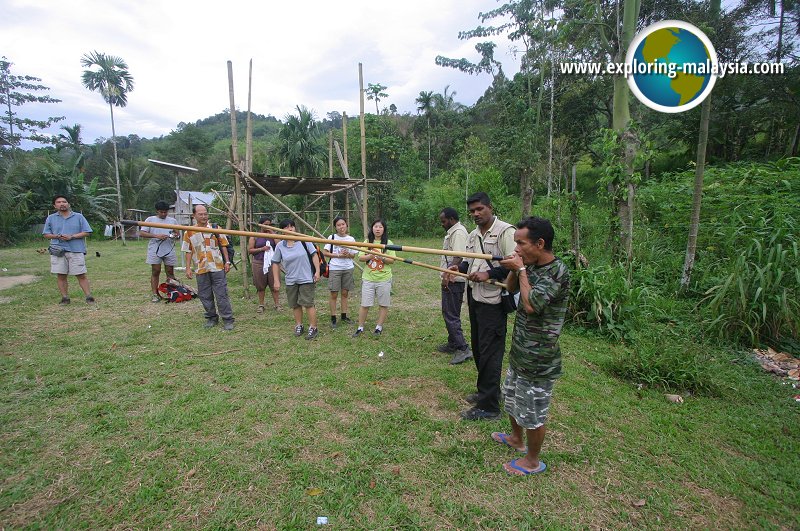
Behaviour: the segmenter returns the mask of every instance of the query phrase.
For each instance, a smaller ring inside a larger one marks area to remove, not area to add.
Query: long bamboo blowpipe
[[[298,233],[294,231],[290,231],[286,229],[282,229],[273,225],[260,224],[255,222],[251,222],[251,225],[260,226],[258,227],[268,228],[272,230],[287,234],[294,235],[300,235],[303,233]],[[363,267],[356,262],[355,264],[363,273]],[[326,245],[336,240],[326,239]],[[264,234],[270,234],[268,233],[260,233],[263,235],[260,237],[264,237]]]
[[[388,255],[371,249],[370,253],[374,255],[417,266],[465,278],[469,277],[467,273],[456,272],[443,268],[429,264],[399,257]],[[340,240],[334,240],[326,239],[326,246],[334,242],[336,246],[358,251],[361,250],[351,245],[352,242],[343,242]],[[254,223],[256,225],[262,227],[276,230],[284,233],[293,234],[295,232],[269,225]],[[507,289],[506,285],[493,279],[489,279],[485,282]]]
[[[503,257],[486,254],[444,250],[427,248],[364,242],[350,242],[353,246],[377,249],[426,254],[442,255],[491,260],[502,260]],[[209,226],[203,227],[167,224],[130,220],[122,220],[122,226],[132,226],[162,228],[175,230],[236,235],[236,236],[263,237],[265,233],[261,232],[245,231],[229,229],[215,228]],[[324,244],[330,243],[331,240],[299,234],[295,236],[288,234],[279,234],[273,233],[270,237],[277,240],[290,240]]]
[[[468,274],[455,271],[429,264],[399,257],[388,255],[374,250],[370,250],[369,253],[380,257],[387,258],[400,262],[425,268],[465,278],[469,278]],[[507,285],[499,282],[493,279],[488,279],[486,282],[507,290]],[[336,245],[339,247],[349,248],[355,250],[359,250],[350,246],[349,243],[343,245],[341,241],[337,241]]]

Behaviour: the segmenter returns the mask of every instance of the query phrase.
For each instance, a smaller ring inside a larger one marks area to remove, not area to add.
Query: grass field
[[[508,429],[508,421],[468,423],[458,420],[464,394],[474,391],[475,365],[452,366],[434,347],[444,339],[437,273],[403,264],[395,265],[393,305],[382,337],[351,339],[349,329],[328,327],[326,284],[317,287],[321,335],[312,343],[293,336],[291,312],[256,314],[255,299],[243,300],[240,273],[229,276],[236,321],[236,331],[204,330],[200,301],[171,305],[151,303],[143,243],[90,242],[89,275],[98,305],[86,306],[74,279],[70,280],[73,304],[62,308],[46,255],[36,254],[34,246],[0,249],[1,276],[34,274],[37,282],[0,291],[0,528],[315,528],[317,516],[327,516],[331,529],[468,528],[800,528],[800,406],[790,396],[799,392],[763,373],[743,355],[719,352],[734,361],[729,389],[716,398],[688,396],[682,405],[669,403],[661,393],[610,377],[603,368],[621,347],[569,326],[562,338],[565,376],[557,383],[543,458],[550,467],[545,475],[523,478],[509,477],[500,466],[515,455],[490,440],[491,431]],[[414,240],[405,244],[436,246],[438,241]],[[434,264],[435,257],[413,257]],[[357,295],[350,314],[357,314]]]

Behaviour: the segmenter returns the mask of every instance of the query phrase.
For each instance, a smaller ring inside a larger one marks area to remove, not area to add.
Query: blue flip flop
[[[527,453],[527,447],[522,450],[516,448],[509,444],[508,439],[507,441],[508,435],[500,432],[493,432],[491,436],[494,441],[498,443],[503,444],[519,452]],[[497,435],[497,438],[494,436]]]
[[[539,466],[536,470],[527,470],[517,465],[516,462],[519,460],[515,459],[507,463],[510,467],[518,471],[522,472],[523,476],[542,473],[547,469],[547,465],[541,460]],[[517,475],[510,472],[504,468],[503,469],[510,475]]]

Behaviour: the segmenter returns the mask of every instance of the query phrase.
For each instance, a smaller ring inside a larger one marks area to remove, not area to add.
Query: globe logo
[[[716,52],[708,37],[694,25],[679,20],[666,20],[648,26],[634,37],[628,50],[625,67],[629,70],[628,83],[631,90],[642,103],[655,110],[667,113],[678,113],[694,108],[704,100],[712,90],[717,78],[718,64]]]

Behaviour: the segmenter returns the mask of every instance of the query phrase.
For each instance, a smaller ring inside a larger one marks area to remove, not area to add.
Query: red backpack
[[[167,303],[173,302],[177,303],[191,300],[197,296],[196,292],[187,286],[177,283],[165,282],[158,285],[159,297],[166,300]]]

